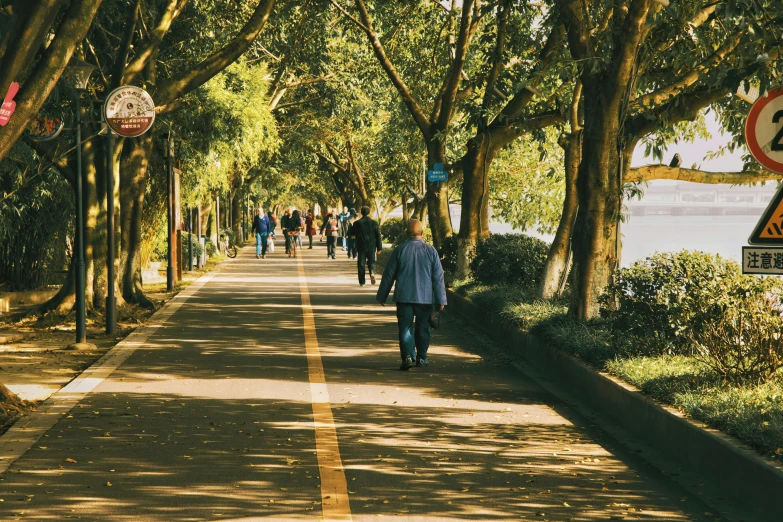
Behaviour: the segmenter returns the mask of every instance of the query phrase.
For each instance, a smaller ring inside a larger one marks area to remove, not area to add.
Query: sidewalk
[[[0,519],[165,520],[210,520],[289,519],[365,520],[394,515],[396,520],[667,520],[717,520],[706,506],[617,448],[606,436],[484,347],[488,341],[454,320],[433,335],[430,370],[400,372],[393,307],[381,307],[374,303],[375,286],[358,287],[354,263],[343,256],[328,261],[320,244],[294,261],[280,252],[257,261],[251,246],[192,293],[164,324],[152,332],[113,373],[100,382],[0,476]]]

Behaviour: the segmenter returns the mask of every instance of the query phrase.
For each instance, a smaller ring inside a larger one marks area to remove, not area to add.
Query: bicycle
[[[289,257],[296,257],[296,248],[297,238],[299,235],[299,230],[287,230],[287,235],[290,236],[289,241]]]

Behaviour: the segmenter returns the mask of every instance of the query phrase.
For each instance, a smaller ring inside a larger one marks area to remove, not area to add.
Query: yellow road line
[[[309,376],[316,444],[316,449],[321,485],[323,520],[352,520],[348,495],[347,484],[341,458],[338,442],[319,346],[307,282],[301,255],[297,261],[304,323],[305,342]]]

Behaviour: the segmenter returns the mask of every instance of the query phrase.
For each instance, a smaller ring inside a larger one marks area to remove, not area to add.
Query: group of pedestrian
[[[402,362],[400,369],[406,371],[413,367],[427,367],[429,363],[428,354],[432,326],[437,326],[437,314],[447,305],[443,270],[437,250],[422,239],[423,225],[419,220],[409,219],[407,226],[408,240],[397,246],[390,255],[375,298],[384,307],[393,286],[401,358]],[[375,268],[377,257],[382,251],[382,242],[378,223],[370,218],[370,208],[362,205],[360,218],[354,209],[344,208],[340,214],[336,208],[329,209],[323,218],[320,228],[321,239],[326,238],[328,259],[336,259],[336,250],[338,243],[349,257],[357,260],[358,281],[360,286],[365,286],[368,272],[371,284],[376,285]],[[303,219],[296,207],[285,210],[280,222],[285,238],[286,252],[289,257],[296,257],[295,246],[302,245],[300,235],[302,231],[308,238],[309,244],[308,249],[312,249],[317,223],[312,210],[308,210]],[[253,222],[252,232],[257,236],[256,257],[266,258],[269,237],[273,238],[277,222],[272,212],[265,215],[263,209],[259,208]]]

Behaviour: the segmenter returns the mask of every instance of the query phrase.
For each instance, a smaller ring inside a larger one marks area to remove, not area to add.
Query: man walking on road
[[[384,271],[381,283],[375,299],[384,306],[395,280],[394,299],[396,303],[399,339],[402,362],[400,369],[406,371],[415,365],[419,367],[426,367],[429,362],[427,356],[430,340],[430,329],[429,318],[434,306],[442,311],[446,304],[446,294],[443,270],[437,251],[422,240],[423,226],[419,220],[412,219],[408,222],[407,231],[409,240],[397,246],[392,253]]]
[[[265,259],[266,255],[269,234],[272,229],[268,216],[264,214],[262,208],[257,208],[257,214],[254,218],[251,233],[255,234],[257,242],[256,249],[256,258],[261,257]]]
[[[376,253],[379,254],[382,248],[382,243],[379,228],[377,223],[369,217],[370,209],[366,205],[361,208],[362,218],[354,222],[348,234],[354,238],[358,255],[357,265],[358,269],[358,277],[360,286],[364,286],[366,282],[365,275],[365,264],[368,264],[370,279],[372,284],[376,284],[375,273],[375,269]]]

